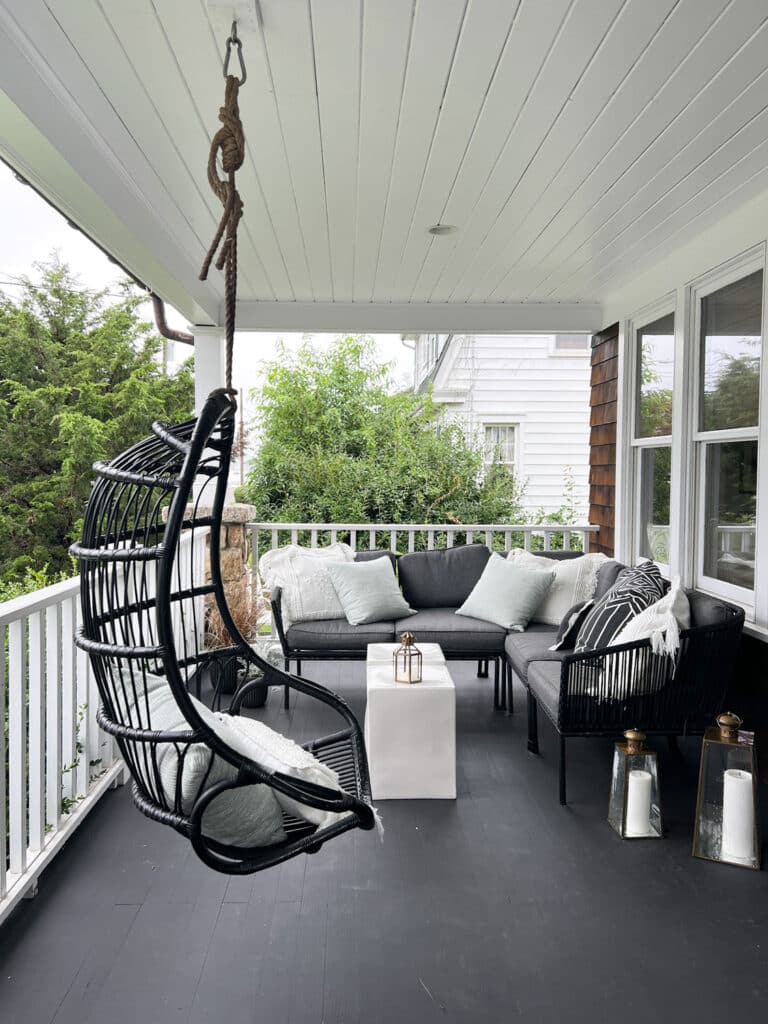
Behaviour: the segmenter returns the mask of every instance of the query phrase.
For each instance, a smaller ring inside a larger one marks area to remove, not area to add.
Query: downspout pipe
[[[193,335],[187,332],[173,329],[169,327],[167,322],[164,302],[156,293],[150,292],[151,297],[156,326],[159,333],[166,339],[173,341],[191,345],[195,343]]]

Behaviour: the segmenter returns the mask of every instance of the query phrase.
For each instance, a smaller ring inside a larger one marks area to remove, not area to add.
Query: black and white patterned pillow
[[[573,605],[565,614],[559,626],[554,644],[548,649],[552,651],[573,649],[575,645],[581,626],[596,602],[592,599]]]
[[[666,585],[655,563],[646,561],[622,574],[618,582],[598,601],[582,623],[575,646],[576,653],[608,647],[615,637],[631,619],[664,596]]]

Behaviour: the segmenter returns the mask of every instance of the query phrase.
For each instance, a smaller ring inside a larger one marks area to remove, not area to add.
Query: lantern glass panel
[[[759,852],[755,792],[756,767],[752,733],[740,731],[736,742],[722,742],[720,729],[708,729],[703,743],[693,849],[694,856],[753,868],[759,868]]]
[[[626,752],[624,744],[617,744],[614,755],[608,822],[622,838],[661,838],[663,834],[656,753],[650,750],[631,754]]]

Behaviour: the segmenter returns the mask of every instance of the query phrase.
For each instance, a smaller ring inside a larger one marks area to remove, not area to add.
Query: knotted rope
[[[223,124],[212,139],[207,170],[210,186],[224,207],[216,233],[207,253],[199,277],[206,281],[211,263],[219,250],[215,266],[225,272],[225,331],[226,353],[226,389],[232,392],[232,365],[237,289],[237,228],[243,212],[243,204],[235,184],[235,172],[244,164],[245,142],[238,104],[238,93],[241,82],[236,76],[227,75],[224,104],[219,111],[219,119]],[[216,159],[221,152],[221,162],[226,178],[219,178]]]

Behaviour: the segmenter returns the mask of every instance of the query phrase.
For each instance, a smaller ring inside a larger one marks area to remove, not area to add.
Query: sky
[[[9,168],[0,163],[0,289],[11,295],[20,294],[13,281],[20,276],[35,276],[34,263],[45,261],[55,249],[85,285],[92,289],[108,288],[121,279],[123,273],[80,232],[68,226],[64,218],[28,187],[18,182]],[[274,357],[278,340],[282,339],[289,348],[295,349],[308,334],[249,332],[236,335],[233,374],[235,386],[247,391],[258,385],[261,364]],[[412,353],[402,342],[399,335],[373,334],[381,362],[394,363],[393,374],[397,386],[408,385],[412,379]],[[189,325],[176,310],[167,305],[167,318],[171,328],[186,329]],[[188,345],[172,345],[171,360],[183,360],[192,352]],[[310,335],[320,345],[327,346],[335,336],[326,334]],[[151,306],[148,302],[145,315],[148,321],[153,319]]]

